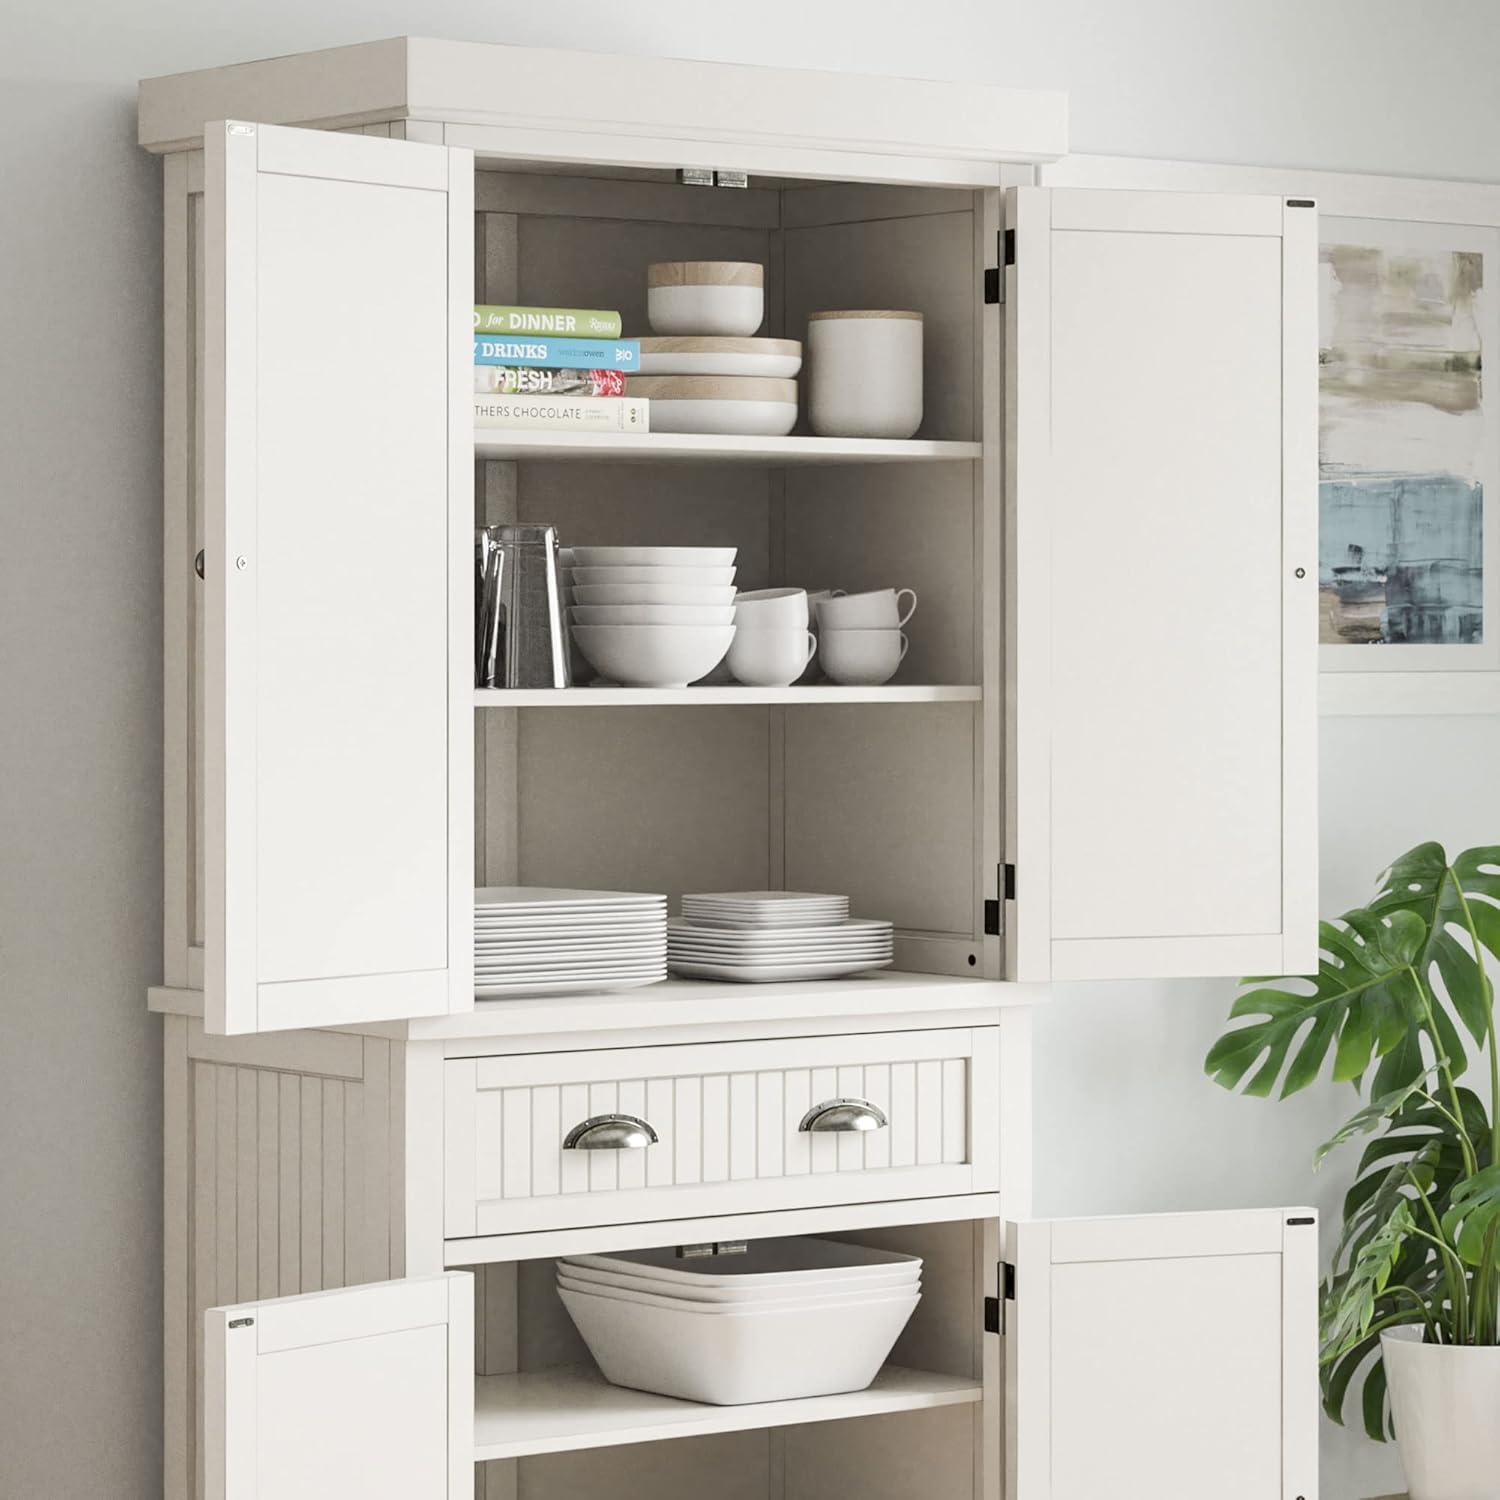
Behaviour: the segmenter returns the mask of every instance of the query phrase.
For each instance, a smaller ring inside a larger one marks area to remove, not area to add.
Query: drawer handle
[[[590,1118],[573,1127],[568,1133],[563,1143],[564,1150],[632,1150],[643,1149],[658,1143],[659,1137],[653,1127],[645,1120],[626,1114],[609,1114]]]
[[[836,1098],[816,1105],[805,1114],[798,1127],[800,1132],[848,1132],[871,1131],[887,1127],[888,1119],[881,1109],[865,1100],[846,1098]]]

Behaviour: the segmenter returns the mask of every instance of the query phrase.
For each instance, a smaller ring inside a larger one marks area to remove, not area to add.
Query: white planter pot
[[[1493,1500],[1500,1491],[1500,1347],[1457,1347],[1423,1344],[1421,1328],[1401,1328],[1382,1333],[1381,1340],[1398,1444],[1411,1500]]]

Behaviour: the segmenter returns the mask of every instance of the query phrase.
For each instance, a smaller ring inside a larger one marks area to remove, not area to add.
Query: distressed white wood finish
[[[385,1278],[401,1270],[393,1241],[391,1175],[400,1193],[405,1161],[390,1152],[401,1126],[400,1103],[391,1089],[393,1044],[383,1039],[326,1032],[288,1033],[226,1040],[205,1034],[197,1021],[172,1017],[165,1046],[164,1185],[167,1209],[165,1284],[169,1494],[202,1493],[188,1488],[201,1395],[201,1335],[203,1311],[217,1303],[247,1298],[285,1296]]]
[[[645,57],[629,59],[630,83],[622,88],[622,60],[600,53],[406,37],[142,81],[140,88],[139,141],[150,150],[182,149],[203,134],[203,120],[232,115],[275,122],[344,126],[418,118],[492,127],[504,152],[506,137],[525,143],[536,136],[552,147],[536,154],[566,159],[584,148],[583,161],[631,160],[655,144],[686,152],[740,146],[785,156],[877,155],[891,160],[945,158],[978,166],[1004,161],[1053,159],[1066,150],[1066,98],[1063,94],[972,84]],[[848,168],[821,172],[825,176],[866,176]],[[590,150],[574,136],[596,137],[602,149]],[[513,146],[509,155],[533,154]]]
[[[1208,1474],[1216,1500],[1264,1500],[1271,1496],[1317,1500],[1316,1355],[1317,1228],[1311,1210],[1288,1209],[1091,1220],[1031,1221],[1007,1225],[1007,1259],[1015,1266],[1016,1298],[1006,1305],[1006,1494],[1013,1500],[1093,1500],[1104,1494],[1149,1494],[1165,1500],[1201,1500]]]
[[[208,1026],[218,1032],[241,1032],[453,1011],[473,1004],[466,892],[471,878],[472,729],[466,710],[467,666],[450,643],[470,639],[472,472],[457,392],[467,387],[472,181],[467,154],[391,141],[229,122],[209,131],[206,175],[207,663]],[[351,319],[327,337],[328,306],[380,306],[379,319]],[[352,452],[328,440],[330,427],[364,439]]]
[[[327,1500],[328,1496],[357,1494],[370,1500],[469,1500],[473,1490],[473,1278],[450,1272],[436,1277],[384,1283],[332,1292],[213,1308],[206,1313],[206,1404],[205,1408],[206,1500]]]
[[[1307,459],[1314,436],[1308,384],[1315,369],[1314,238],[1278,199],[1019,188],[1009,194],[1017,257],[1009,276],[1013,546],[1011,558],[1017,919],[1013,977],[1054,979],[1247,972],[1306,957],[1311,934],[1313,728],[1314,475]],[[1098,629],[1099,611],[1118,614],[1118,628]]]
[[[450,1239],[681,1217],[980,1192],[995,1188],[997,1032],[988,1029],[958,1030],[448,1061],[444,1081],[444,1233]],[[646,1118],[659,1142],[639,1151],[589,1152],[562,1149],[567,1131],[591,1117],[617,1111]],[[878,1102],[890,1121],[884,1130],[843,1135],[801,1133],[799,1123],[812,1106],[840,1096]]]

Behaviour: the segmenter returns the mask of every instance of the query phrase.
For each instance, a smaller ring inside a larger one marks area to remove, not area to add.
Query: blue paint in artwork
[[[1326,472],[1320,484],[1319,581],[1334,640],[1391,644],[1478,644],[1483,640],[1482,547],[1482,484],[1453,475],[1344,472]]]

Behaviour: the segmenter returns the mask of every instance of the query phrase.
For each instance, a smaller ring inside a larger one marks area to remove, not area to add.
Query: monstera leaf
[[[1455,1076],[1465,1071],[1466,1054],[1445,1002],[1474,1041],[1483,1045],[1490,1019],[1494,988],[1480,966],[1486,951],[1500,960],[1500,883],[1500,846],[1481,846],[1463,852],[1450,864],[1442,845],[1432,842],[1417,846],[1396,860],[1381,879],[1379,892],[1367,910],[1379,918],[1400,911],[1417,915],[1427,927],[1427,937],[1416,965],[1434,992],[1434,1040],[1448,1057]],[[1416,1029],[1399,1046],[1384,1054],[1373,1087],[1378,1095],[1406,1081],[1420,1063]],[[1434,969],[1442,985],[1432,985]]]
[[[1414,912],[1398,909],[1381,919],[1364,910],[1350,911],[1338,922],[1320,922],[1320,960],[1317,974],[1308,979],[1246,981],[1251,987],[1235,999],[1230,1019],[1256,1018],[1222,1036],[1209,1052],[1204,1069],[1222,1086],[1262,1097],[1270,1096],[1285,1066],[1280,1094],[1283,1098],[1308,1086],[1318,1075],[1331,1049],[1334,1053],[1333,1078],[1350,1081],[1362,1077],[1374,1056],[1385,1057],[1404,1043],[1421,1020],[1423,999],[1414,968],[1429,938],[1425,922]],[[1415,1071],[1381,1092],[1391,1092],[1412,1081]]]

